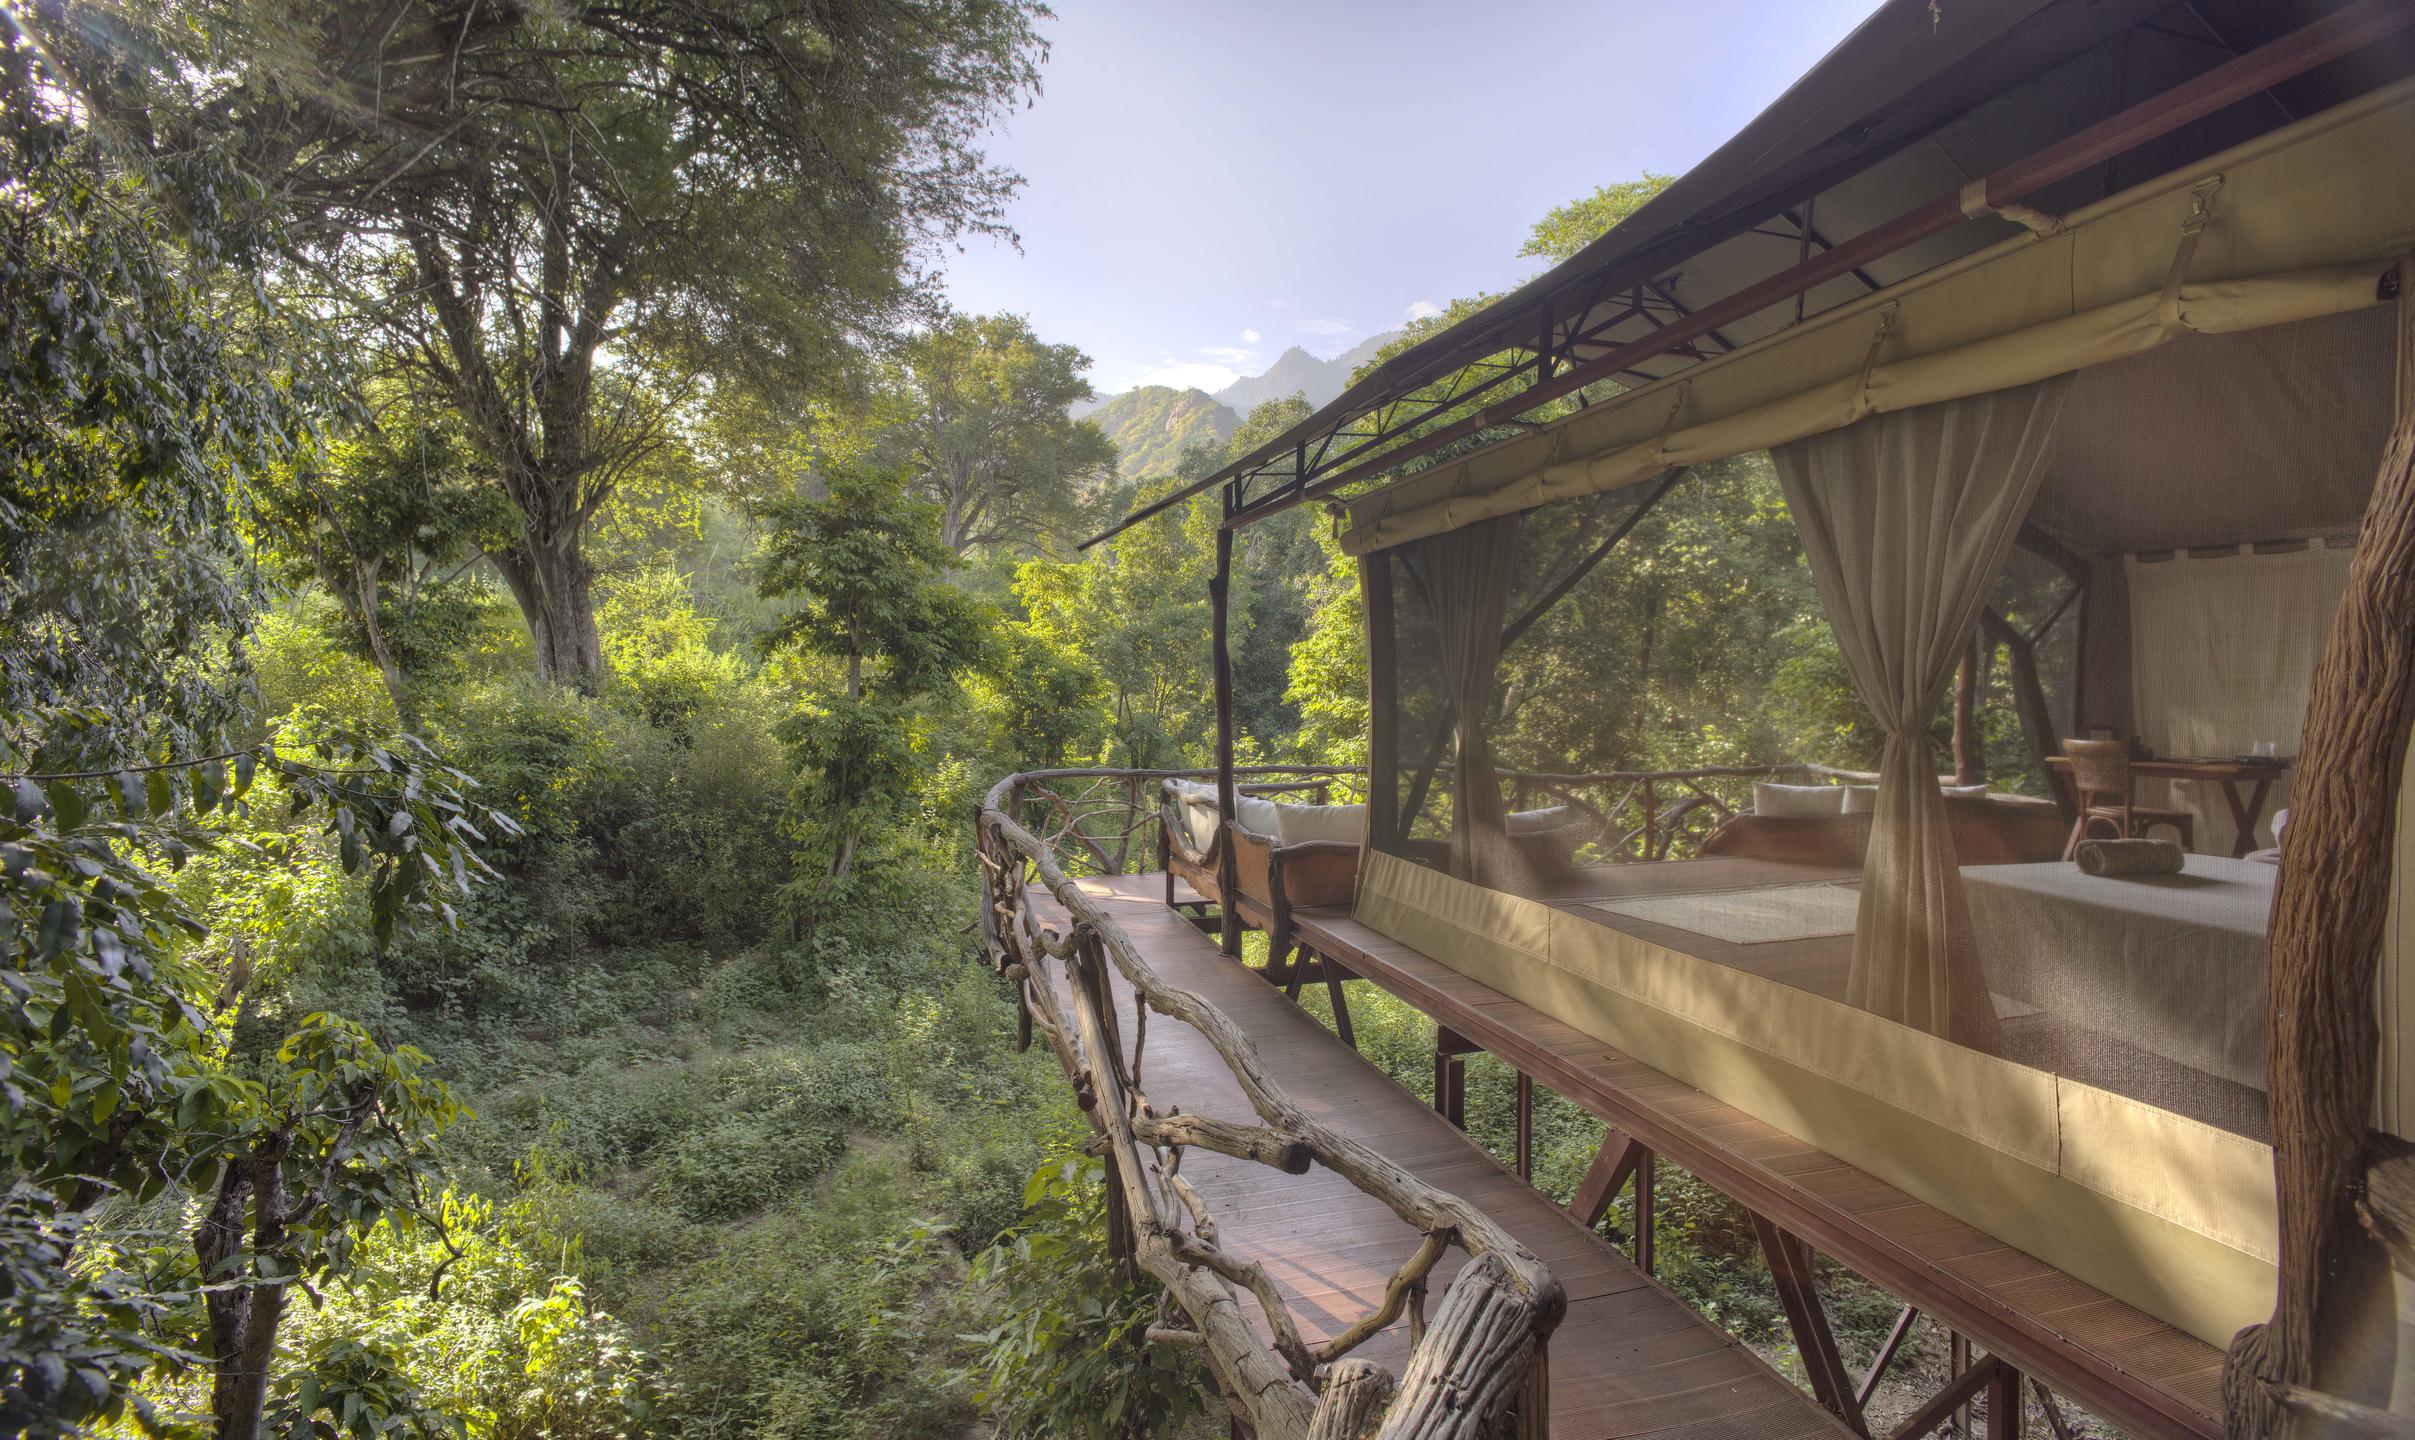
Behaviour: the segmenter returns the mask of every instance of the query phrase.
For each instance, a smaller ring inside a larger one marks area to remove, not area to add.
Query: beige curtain
[[[1855,686],[1886,736],[1846,998],[1871,1012],[1970,1044],[1991,1045],[1996,1021],[1968,934],[1950,829],[1935,779],[1938,762],[1926,732],[1943,690],[2040,484],[2070,377],[2062,376],[2032,384],[1870,417],[1850,426],[1777,447],[1772,454],[1825,610]]]
[[[1485,731],[1485,719],[1492,699],[1514,569],[1520,518],[1512,514],[1418,541],[1401,549],[1402,557],[1422,588],[1433,617],[1445,680],[1454,711],[1455,763],[1453,773],[1451,851],[1452,873],[1479,884],[1491,883],[1502,859],[1503,802]]]

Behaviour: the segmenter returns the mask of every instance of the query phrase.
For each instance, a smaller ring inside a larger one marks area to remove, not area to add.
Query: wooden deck
[[[1320,1120],[1483,1209],[1545,1262],[1567,1291],[1569,1313],[1550,1343],[1550,1433],[1565,1440],[1844,1437],[1853,1433],[1749,1351],[1684,1304],[1253,973],[1221,955],[1213,941],[1165,906],[1162,874],[1083,881],[1169,983],[1194,991],[1217,1006],[1253,1037],[1270,1077]],[[1385,1281],[1420,1238],[1378,1201],[1322,1168],[1297,1177],[1203,1151],[1190,1151],[1181,1168],[1218,1218],[1225,1246],[1260,1262],[1280,1285],[1310,1343],[1334,1334],[1380,1302]],[[1143,1062],[1148,1092],[1162,1103],[1235,1121],[1254,1118],[1235,1081],[1202,1035],[1160,1015],[1149,1022]],[[1408,1351],[1407,1328],[1400,1324],[1359,1352],[1398,1371]],[[1127,1034],[1135,1033],[1130,991],[1117,984]],[[1436,1295],[1457,1263],[1455,1254],[1437,1275]]]
[[[1299,911],[1296,932],[1315,951],[1410,1004],[1812,1246],[1978,1342],[1985,1350],[2136,1435],[2221,1436],[2220,1351],[1770,1126],[1358,923],[1344,910]]]

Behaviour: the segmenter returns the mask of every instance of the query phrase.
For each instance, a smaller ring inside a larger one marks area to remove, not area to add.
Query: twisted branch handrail
[[[1152,1336],[1200,1347],[1227,1396],[1266,1440],[1477,1440],[1510,1418],[1522,1436],[1545,1433],[1545,1342],[1565,1312],[1565,1294],[1542,1263],[1480,1210],[1417,1179],[1372,1150],[1312,1119],[1268,1078],[1250,1038],[1205,998],[1166,983],[1112,917],[1065,875],[1054,847],[1017,820],[1032,789],[1086,774],[1122,780],[1131,794],[1168,772],[1048,772],[1010,777],[989,792],[978,818],[978,849],[984,876],[983,938],[990,962],[1015,984],[1033,1031],[1049,1041],[1110,1162],[1110,1244],[1158,1281],[1190,1326],[1152,1326]],[[1384,1204],[1423,1237],[1374,1310],[1322,1345],[1308,1346],[1263,1268],[1222,1248],[1205,1204],[1178,1173],[1188,1145],[1298,1173],[1321,1163]],[[1260,1120],[1255,1126],[1154,1108],[1140,1086],[1149,1012],[1190,1024],[1219,1052]],[[1348,1353],[1405,1314],[1409,1316],[1413,1352],[1400,1379]],[[1427,1276],[1452,1244],[1470,1256],[1429,1322],[1423,1311]],[[1112,993],[1110,965],[1134,992],[1136,1030],[1128,1061]],[[1028,887],[1035,878],[1073,921],[1062,935],[1035,916]],[[1261,1341],[1239,1302],[1244,1290],[1259,1304],[1272,1342]],[[1076,841],[1094,861],[1114,853],[1086,832]],[[1061,966],[1071,1004],[1060,993],[1048,962]],[[1078,807],[1050,805],[1070,827]]]

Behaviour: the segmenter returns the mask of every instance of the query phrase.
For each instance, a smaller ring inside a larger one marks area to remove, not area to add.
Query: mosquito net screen
[[[2130,360],[1866,420],[1779,447],[1428,535],[1366,556],[1372,682],[1372,845],[1359,913],[1377,927],[2216,1342],[2269,1305],[2273,1238],[2264,1090],[2265,940],[2300,716],[2391,416],[2394,306],[2260,330],[2186,338]]]

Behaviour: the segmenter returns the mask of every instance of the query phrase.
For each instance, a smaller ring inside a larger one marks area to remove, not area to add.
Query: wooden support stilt
[[[1635,1226],[1632,1242],[1633,1261],[1648,1276],[1655,1271],[1655,1235],[1656,1166],[1654,1153],[1647,1149],[1640,1152],[1635,1169],[1633,1207]]]
[[[1433,1107],[1453,1124],[1465,1129],[1465,1055],[1479,1053],[1481,1048],[1446,1027],[1438,1027],[1435,1045]]]
[[[1858,1433],[1867,1435],[1859,1394],[1847,1370],[1815,1286],[1812,1252],[1800,1240],[1755,1212],[1750,1218],[1816,1399]]]
[[[1532,1118],[1533,1088],[1531,1076],[1520,1070],[1515,1077],[1515,1121],[1514,1168],[1520,1179],[1532,1181]]]
[[[2033,1377],[2030,1382],[2043,1414],[2056,1440],[2074,1440],[2074,1433],[2064,1419],[2055,1396],[2044,1382]]]
[[[1618,1192],[1638,1166],[1646,1152],[1640,1144],[1616,1129],[1606,1135],[1568,1207],[1569,1212],[1589,1229],[1597,1227],[1608,1212]]]
[[[1869,1401],[1882,1383],[1893,1360],[1907,1338],[1920,1313],[1916,1306],[1906,1305],[1900,1313],[1889,1334],[1875,1355],[1868,1370],[1856,1391],[1856,1402],[1866,1409]]]
[[[1969,1342],[1957,1331],[1948,1329],[1948,1373],[1950,1379],[1968,1378],[1972,1374]],[[1962,1391],[1963,1399],[1953,1407],[1953,1421],[1958,1435],[1969,1440],[1971,1435],[1971,1414],[1967,1396],[1977,1388],[1975,1384],[1971,1390]]]
[[[2021,1440],[2024,1415],[2022,1375],[2008,1365],[1998,1363],[1987,1384],[1987,1440]]]
[[[2002,1366],[1993,1356],[1981,1358],[1977,1365],[1956,1372],[1947,1384],[1889,1433],[1886,1440],[1915,1440],[1936,1430],[1955,1415],[1967,1416],[1970,1400],[1980,1390],[1986,1387]],[[1967,1423],[1965,1419],[1955,1422],[1965,1427],[1963,1432],[1967,1437]]]
[[[1357,1045],[1343,981],[1348,974],[1327,957],[1320,963],[1336,1030],[1340,1038],[1355,1051]]]

